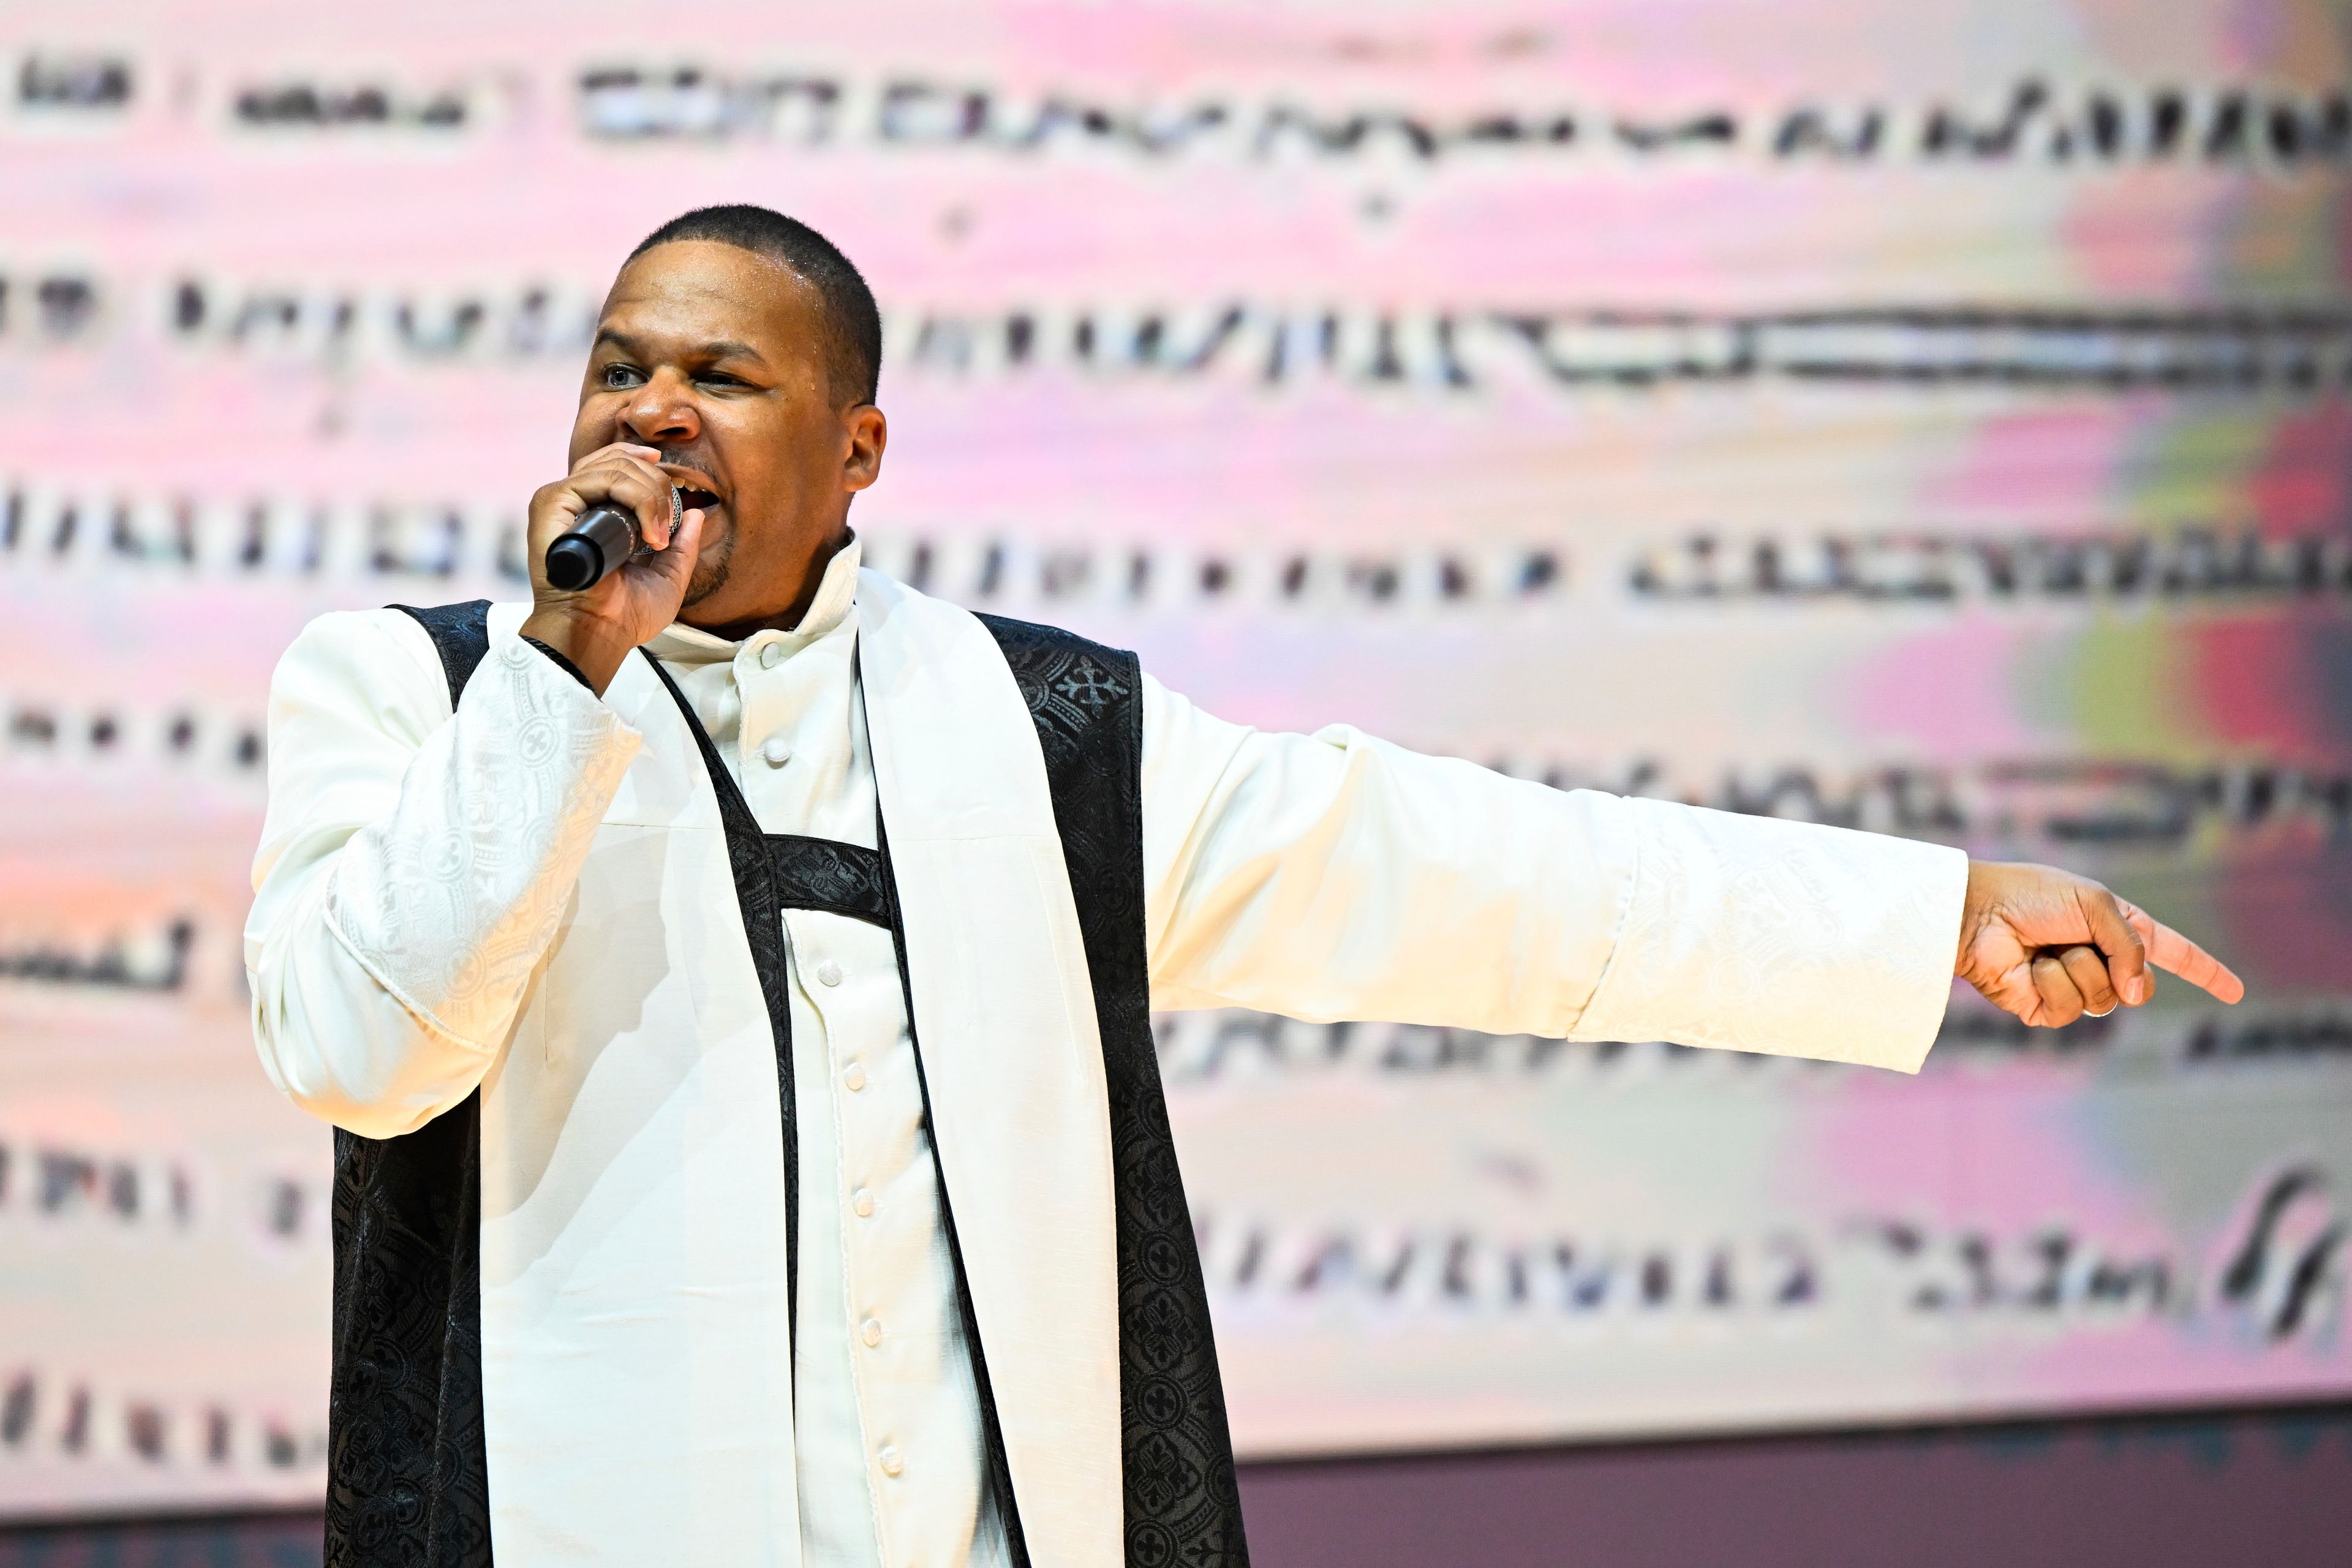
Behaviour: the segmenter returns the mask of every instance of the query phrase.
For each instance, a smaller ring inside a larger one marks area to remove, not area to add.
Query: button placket
[[[906,1458],[895,1442],[885,1440],[904,1413],[888,1374],[903,1356],[887,1326],[899,1322],[891,1258],[867,1218],[877,1212],[871,1161],[888,1134],[878,1120],[893,1110],[887,1095],[878,1103],[868,1090],[868,1066],[854,1054],[881,1049],[870,1007],[881,980],[877,955],[858,943],[865,931],[845,931],[824,919],[812,919],[802,953],[806,998],[826,1020],[827,1047],[836,1084],[835,1105],[836,1194],[856,1220],[840,1229],[841,1277],[848,1314],[852,1378],[860,1433],[867,1444],[869,1472],[876,1491],[904,1475]],[[894,1492],[880,1520],[884,1562],[896,1561],[889,1545],[896,1512],[906,1500]],[[871,1079],[877,1093],[883,1080]]]
[[[772,670],[782,660],[783,649],[773,640],[755,646],[748,645],[739,653],[733,667],[738,754],[740,759],[741,783],[757,816],[761,811],[765,789],[754,782],[754,773],[762,773],[782,767],[793,753],[788,723],[783,721],[782,677],[763,678],[762,671]]]

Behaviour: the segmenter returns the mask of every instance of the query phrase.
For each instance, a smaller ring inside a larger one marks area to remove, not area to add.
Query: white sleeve
[[[605,807],[641,744],[638,734],[574,679],[511,633],[498,633],[452,715],[445,676],[430,637],[405,614],[386,611],[324,616],[306,627],[275,671],[268,707],[268,801],[244,942],[257,1048],[269,1079],[306,1110],[359,1134],[384,1138],[417,1129],[477,1088],[511,1030],[530,977],[553,933]]]
[[[1310,736],[1264,733],[1210,717],[1146,676],[1142,770],[1147,936],[1155,1007],[1244,1006],[1312,1020],[1384,1020],[1580,1039],[1660,1040],[1916,1070],[1933,1042],[1950,991],[1968,862],[1961,851],[1895,838],[1517,781],[1467,763],[1419,755],[1340,726]]]

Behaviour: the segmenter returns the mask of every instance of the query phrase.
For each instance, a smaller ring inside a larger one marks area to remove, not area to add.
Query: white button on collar
[[[780,642],[772,640],[763,645],[759,651],[758,659],[762,668],[772,668],[783,658],[783,650]]]
[[[878,1346],[884,1332],[877,1319],[868,1318],[861,1324],[860,1336],[864,1343],[869,1347]]]
[[[843,1080],[846,1088],[853,1092],[861,1091],[866,1082],[866,1073],[861,1064],[854,1062],[847,1066],[843,1074]]]
[[[792,755],[792,747],[782,735],[771,737],[761,748],[761,755],[771,766],[782,766]]]
[[[870,1190],[860,1187],[854,1195],[852,1205],[856,1214],[861,1217],[871,1216],[875,1208],[875,1201]]]
[[[895,1478],[901,1474],[904,1468],[903,1457],[896,1447],[885,1445],[879,1451],[877,1457],[881,1468],[886,1474]]]
[[[844,977],[844,973],[838,963],[829,958],[819,963],[816,971],[816,976],[821,983],[829,987],[840,985]]]

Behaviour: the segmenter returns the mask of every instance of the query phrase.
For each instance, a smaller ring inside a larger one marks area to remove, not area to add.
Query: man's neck
[[[764,630],[793,631],[804,621],[822,586],[832,560],[853,536],[845,523],[831,539],[822,542],[803,567],[790,600],[781,609],[756,611],[720,621],[710,620],[701,605],[689,605],[681,609],[677,618],[682,624],[730,642],[740,642]]]

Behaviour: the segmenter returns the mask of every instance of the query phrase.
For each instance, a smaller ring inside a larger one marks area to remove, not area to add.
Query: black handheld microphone
[[[580,592],[590,587],[637,553],[641,544],[637,519],[632,511],[610,500],[590,504],[569,529],[550,542],[543,563],[548,583],[559,591]],[[682,507],[677,487],[670,487],[673,533],[682,521]]]
[[[638,544],[638,523],[632,511],[608,501],[593,504],[578,517],[572,526],[550,542],[544,559],[545,576],[551,586],[568,593],[588,589],[633,554]]]

